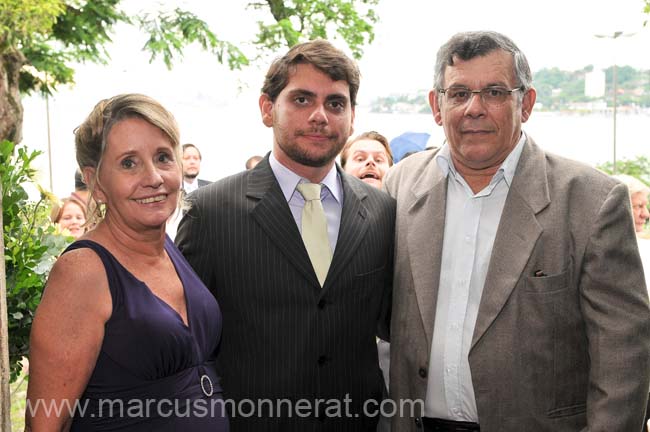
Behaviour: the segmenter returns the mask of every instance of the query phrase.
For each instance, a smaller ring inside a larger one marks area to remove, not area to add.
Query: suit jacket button
[[[420,377],[425,378],[427,377],[427,372],[426,368],[423,367],[419,369],[418,373]]]
[[[422,421],[420,417],[416,417],[415,420],[415,424],[417,428],[421,428],[422,426]]]
[[[323,355],[322,355],[318,358],[318,362],[317,360],[319,366],[323,366],[328,360],[327,356]]]
[[[318,303],[317,305],[318,309],[324,309],[325,305],[326,305],[326,301],[323,299],[321,299]]]

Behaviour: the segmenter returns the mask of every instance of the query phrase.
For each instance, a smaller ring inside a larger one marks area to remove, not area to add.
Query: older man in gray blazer
[[[394,431],[619,431],[641,431],[650,378],[650,311],[625,186],[583,164],[546,153],[520,129],[533,110],[536,95],[526,57],[508,37],[490,31],[456,34],[438,52],[434,90],[428,95],[436,123],[444,127],[447,140],[441,150],[421,152],[399,163],[387,176],[384,187],[398,202],[395,253],[396,258],[391,336],[391,397],[404,405],[417,407],[412,413],[399,411],[393,419]],[[421,404],[403,404],[405,399],[420,400]]]

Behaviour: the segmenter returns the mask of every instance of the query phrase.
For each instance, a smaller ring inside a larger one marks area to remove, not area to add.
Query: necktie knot
[[[298,191],[303,197],[305,201],[321,200],[321,185],[316,183],[301,183],[296,186]]]

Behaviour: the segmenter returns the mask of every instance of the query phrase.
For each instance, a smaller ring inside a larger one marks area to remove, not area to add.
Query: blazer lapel
[[[503,211],[493,248],[491,258],[481,299],[472,342],[472,349],[501,311],[512,291],[521,277],[536,242],[543,230],[536,218],[537,214],[550,203],[550,198],[544,154],[528,137],[521,155]]]
[[[345,266],[350,262],[358,248],[368,229],[367,210],[363,202],[367,195],[361,186],[354,181],[337,166],[338,171],[342,182],[344,194],[342,211],[338,237],[336,246],[326,281],[323,287],[323,291],[331,285],[341,273]]]
[[[427,338],[428,348],[430,350],[433,332],[440,274],[446,207],[447,178],[443,175],[433,157],[428,168],[424,170],[422,177],[413,185],[412,190],[414,201],[408,208],[410,219],[407,236],[408,236],[407,246],[415,292],[420,312],[423,328]],[[432,221],[438,222],[432,225]]]
[[[282,191],[270,167],[267,155],[250,173],[246,194],[248,198],[257,201],[250,212],[252,216],[287,259],[305,278],[321,289],[303,241]]]

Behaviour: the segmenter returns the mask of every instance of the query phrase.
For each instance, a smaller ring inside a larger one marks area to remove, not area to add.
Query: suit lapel
[[[480,304],[472,342],[472,347],[477,343],[501,311],[520,278],[529,259],[535,244],[543,230],[536,218],[537,214],[550,203],[550,198],[544,154],[529,137],[521,155],[503,211],[493,248]]]
[[[283,193],[270,167],[267,155],[250,173],[246,194],[248,198],[257,201],[250,212],[254,220],[259,224],[266,234],[292,265],[308,280],[321,289],[300,234]]]
[[[407,244],[414,287],[424,331],[427,337],[428,346],[430,351],[433,332],[440,274],[444,229],[446,202],[447,182],[434,159],[432,158],[428,168],[424,170],[422,177],[414,185],[412,189],[414,201],[408,208],[410,219]],[[432,225],[432,221],[438,222]]]
[[[338,171],[342,182],[344,194],[342,211],[338,237],[336,246],[327,278],[323,287],[323,292],[333,283],[353,257],[366,233],[368,227],[367,210],[363,202],[366,198],[367,194],[359,184],[346,174],[337,166]]]

